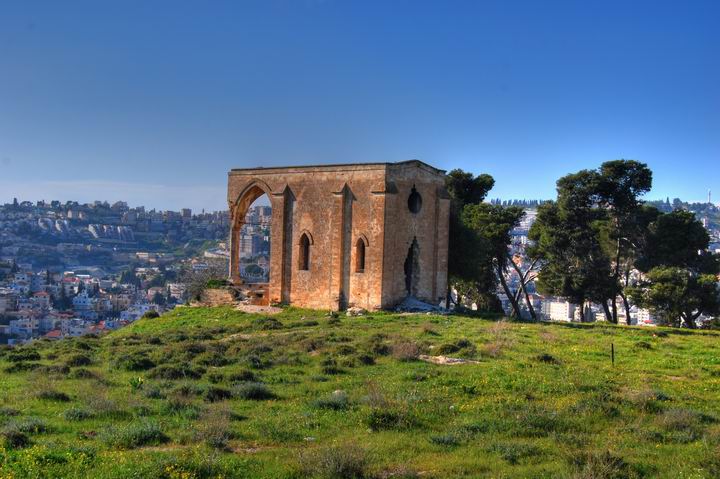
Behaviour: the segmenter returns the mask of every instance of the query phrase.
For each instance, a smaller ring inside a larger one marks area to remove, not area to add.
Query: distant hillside
[[[664,478],[720,476],[720,337],[715,333],[602,325],[510,323],[456,316],[374,314],[358,317],[331,317],[322,312],[288,309],[274,317],[241,313],[230,308],[180,308],[160,318],[142,320],[129,327],[100,338],[86,337],[0,351],[0,478],[188,478],[233,477],[408,478],[491,477]],[[433,364],[419,359],[447,361],[437,355],[468,360],[463,364]],[[609,354],[614,343],[615,365]]]

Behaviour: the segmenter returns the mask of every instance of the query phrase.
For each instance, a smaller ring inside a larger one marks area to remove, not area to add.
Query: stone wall
[[[265,192],[270,197],[272,212],[269,298],[271,302],[282,302],[310,308],[341,309],[352,306],[374,309],[391,306],[404,298],[406,293],[403,263],[407,255],[407,241],[417,237],[419,248],[416,292],[421,299],[432,300],[444,295],[447,263],[447,200],[441,198],[444,184],[444,173],[417,161],[392,164],[387,163],[231,170],[229,174],[228,199],[233,219],[231,277],[236,282],[240,281],[237,266],[238,233],[248,207],[257,198]],[[418,214],[408,211],[407,197],[414,184],[424,204]],[[303,235],[309,241],[309,269],[304,271],[301,264]],[[358,243],[364,244],[365,264],[364,270],[358,270]]]

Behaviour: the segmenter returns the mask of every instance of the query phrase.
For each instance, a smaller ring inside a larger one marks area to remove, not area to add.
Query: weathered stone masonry
[[[352,305],[370,309],[388,308],[400,302],[408,295],[436,304],[444,298],[447,285],[447,264],[449,201],[444,185],[445,172],[413,159],[407,162],[236,169],[229,171],[228,200],[232,218],[230,278],[237,284],[243,283],[239,275],[239,233],[248,209],[255,199],[267,193],[272,207],[270,270],[267,300],[318,309],[344,309]]]

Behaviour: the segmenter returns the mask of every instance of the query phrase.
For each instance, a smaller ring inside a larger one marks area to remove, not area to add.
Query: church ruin
[[[396,305],[409,295],[436,305],[445,298],[447,283],[449,198],[445,189],[445,172],[417,160],[405,162],[232,169],[228,175],[228,199],[231,216],[230,279],[237,286],[255,294],[259,303],[285,303],[307,308],[341,310],[353,306],[369,309],[384,309]],[[250,204],[264,194],[268,196],[272,209],[269,283],[265,284],[244,284],[240,274],[240,233]]]

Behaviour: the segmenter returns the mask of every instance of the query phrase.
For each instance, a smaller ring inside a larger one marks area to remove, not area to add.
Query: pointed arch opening
[[[310,264],[311,254],[310,247],[312,243],[310,234],[304,232],[301,236],[299,242],[298,269],[302,271],[310,271]]]
[[[236,285],[245,284],[257,284],[260,289],[270,281],[270,262],[272,210],[269,194],[271,190],[264,182],[257,180],[249,183],[238,196],[236,201],[231,206],[231,218],[232,222],[230,256],[230,278]]]
[[[355,273],[364,273],[366,266],[366,259],[367,253],[366,249],[368,245],[367,239],[364,235],[360,235],[355,244]]]

